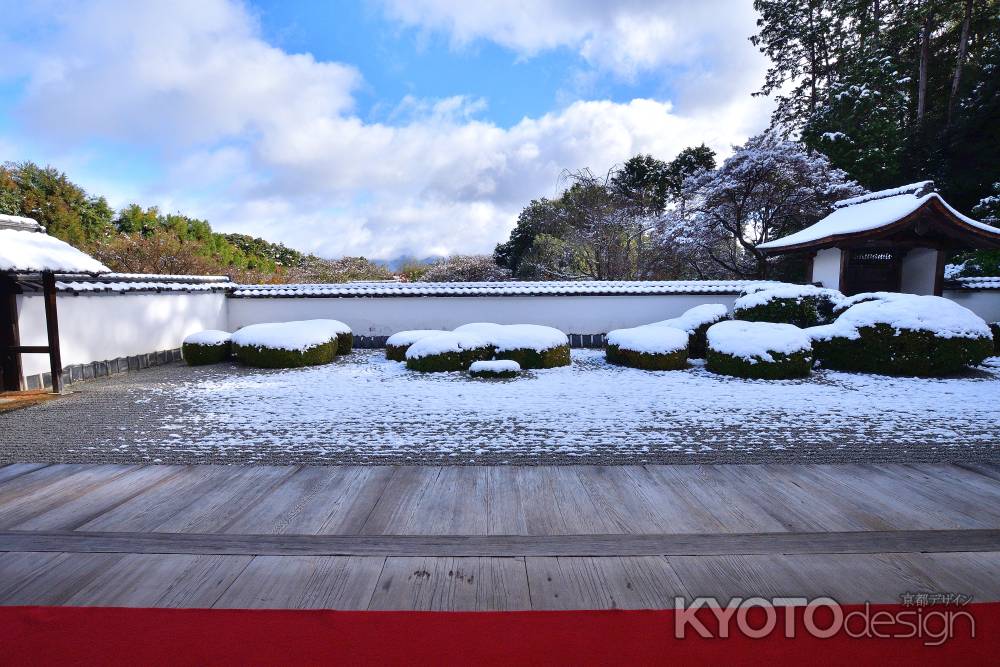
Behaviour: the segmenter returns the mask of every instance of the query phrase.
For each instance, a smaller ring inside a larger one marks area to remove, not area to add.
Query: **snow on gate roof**
[[[63,241],[44,233],[41,226],[32,219],[18,216],[0,215],[0,272],[29,273],[48,271],[67,273],[106,273],[111,270],[93,258]]]
[[[1000,229],[967,217],[957,211],[934,191],[932,181],[925,181],[836,202],[832,213],[810,227],[785,237],[757,245],[758,249],[769,251],[784,251],[814,249],[835,246],[856,236],[867,235],[883,228],[888,232],[898,223],[903,224],[924,207],[933,207],[945,224],[978,239],[987,247],[1000,247]]]
[[[768,281],[730,280],[709,281],[549,281],[421,283],[383,282],[329,284],[239,285],[231,294],[236,297],[264,298],[287,297],[385,297],[408,296],[516,296],[563,295],[722,294],[736,294],[748,286],[772,284]]]

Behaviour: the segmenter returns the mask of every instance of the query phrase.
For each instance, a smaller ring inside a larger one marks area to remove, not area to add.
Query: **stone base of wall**
[[[160,365],[176,362],[182,360],[180,348],[155,352],[70,366],[63,368],[63,384],[67,386],[77,382],[129,372]],[[29,390],[34,390],[52,387],[51,373],[43,373],[25,377],[25,387]]]
[[[605,334],[568,334],[571,348],[601,348],[605,347]],[[388,336],[371,336],[355,335],[353,346],[357,349],[377,349],[384,348]]]

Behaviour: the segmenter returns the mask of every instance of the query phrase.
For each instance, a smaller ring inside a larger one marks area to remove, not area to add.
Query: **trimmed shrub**
[[[994,352],[994,341],[987,338],[941,337],[930,331],[922,330],[898,330],[887,324],[881,323],[873,326],[860,327],[856,331],[857,337],[839,336],[813,336],[813,344],[817,358],[824,368],[891,375],[926,376],[930,377],[954,374],[969,366],[977,365]]]
[[[292,368],[323,364],[331,362],[336,357],[338,341],[336,337],[327,342],[309,347],[302,350],[294,350],[253,345],[233,345],[233,353],[238,360],[246,365],[263,368]]]
[[[814,357],[809,338],[802,330],[790,324],[761,322],[727,321],[712,326],[707,333],[708,344],[706,366],[711,372],[749,379],[786,379],[807,377],[812,367]]]
[[[471,364],[469,368],[469,373],[471,377],[485,379],[508,379],[517,377],[521,370],[521,368],[517,362],[508,360],[499,360],[497,361],[477,361]]]
[[[353,333],[349,331],[347,332],[338,332],[336,337],[337,339],[337,344],[335,354],[339,356],[347,354],[351,352],[353,348]]]
[[[990,323],[990,328],[993,335],[993,352],[995,356],[1000,356],[1000,322]]]
[[[522,369],[544,369],[571,365],[571,356],[569,343],[540,351],[532,348],[520,348],[497,351],[495,357],[500,360],[509,360],[517,362]]]
[[[435,334],[444,333],[442,330],[412,330],[399,332],[389,337],[386,342],[385,352],[387,360],[405,362],[406,359],[405,354],[407,349],[413,344],[419,340]]]
[[[183,358],[187,364],[192,366],[219,363],[230,358],[231,354],[231,335],[227,332],[216,330],[205,330],[189,335],[183,340],[181,348]]]
[[[721,304],[703,304],[689,309],[679,317],[654,323],[648,326],[667,326],[686,331],[689,335],[687,358],[705,358],[707,346],[706,334],[709,327],[728,318],[727,307]]]
[[[656,353],[640,352],[621,348],[616,345],[610,344],[606,348],[606,360],[612,364],[648,370],[679,370],[687,367],[688,353],[686,348],[669,353]]]
[[[191,366],[220,363],[229,359],[232,353],[230,341],[219,344],[204,344],[183,342],[181,348],[184,361]]]
[[[759,358],[752,360],[737,356],[715,351],[709,347],[706,366],[710,371],[720,374],[749,379],[790,379],[808,377],[813,364],[813,353],[804,351],[788,354],[774,352],[770,353],[771,360],[766,360]]]
[[[422,372],[442,372],[467,370],[474,361],[485,361],[493,359],[494,347],[486,341],[470,333],[454,332],[444,332],[418,340],[406,350],[406,368]]]
[[[733,318],[737,320],[791,324],[801,328],[814,326],[831,322],[834,318],[834,310],[843,297],[839,291],[807,285],[803,286],[789,285],[756,291],[736,299],[733,310]]]

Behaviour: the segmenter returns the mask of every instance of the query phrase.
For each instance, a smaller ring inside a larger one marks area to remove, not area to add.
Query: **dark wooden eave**
[[[994,234],[970,224],[954,214],[939,198],[933,196],[914,211],[895,222],[871,230],[831,235],[820,239],[777,248],[760,248],[765,255],[776,255],[797,252],[814,251],[836,247],[846,248],[885,245],[920,247],[934,247],[942,249],[1000,249],[1000,228]]]

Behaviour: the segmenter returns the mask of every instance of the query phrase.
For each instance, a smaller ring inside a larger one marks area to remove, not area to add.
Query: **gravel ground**
[[[892,378],[819,371],[806,381],[746,381],[713,375],[697,364],[688,370],[658,373],[608,366],[599,350],[574,350],[572,367],[530,372],[512,381],[473,380],[460,373],[417,374],[383,358],[381,351],[360,350],[327,366],[287,371],[254,370],[227,364],[198,368],[170,365],[72,386],[73,394],[47,403],[0,414],[0,462],[46,462],[332,464],[507,464],[763,463],[1000,461],[1000,359],[960,377],[944,379]]]

